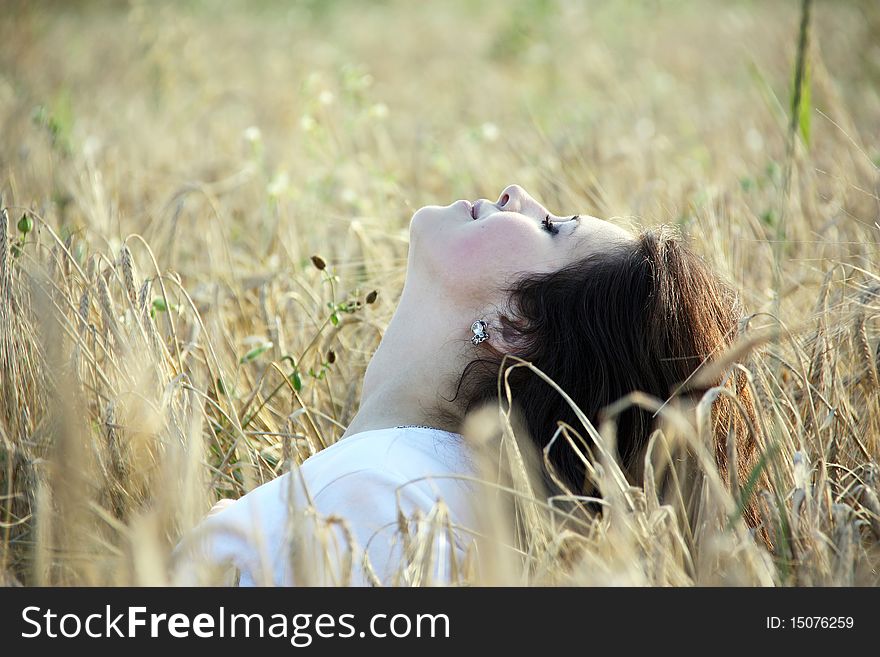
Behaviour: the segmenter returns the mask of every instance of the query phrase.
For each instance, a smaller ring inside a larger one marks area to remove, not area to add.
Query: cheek
[[[451,232],[441,242],[446,271],[460,280],[466,277],[473,280],[481,281],[483,286],[503,284],[508,275],[530,269],[533,260],[540,245],[540,236],[535,235],[533,227],[525,225],[518,225],[514,222],[487,222],[482,225],[464,226],[461,231]]]
[[[541,240],[534,227],[521,221],[499,219],[495,220],[489,219],[477,224],[465,227],[469,230],[462,230],[456,246],[464,257],[490,262],[497,268],[508,270],[523,267],[527,268],[532,257],[542,246]]]
[[[510,275],[533,269],[535,260],[541,257],[544,242],[535,227],[525,222],[508,218],[486,219],[478,223],[470,223],[453,216],[445,216],[442,208],[421,208],[413,217],[410,226],[410,249],[409,266],[413,274],[422,273],[427,276],[431,286],[440,288],[462,301],[481,303],[488,302],[487,294],[494,288],[505,283]]]

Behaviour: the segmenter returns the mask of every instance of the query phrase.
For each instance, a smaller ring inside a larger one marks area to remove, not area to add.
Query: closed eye
[[[559,230],[555,223],[550,220],[549,214],[547,214],[542,222],[542,228],[543,228],[552,234],[556,234]]]
[[[575,215],[567,220],[558,222],[554,222],[550,220],[550,216],[548,213],[541,222],[542,228],[546,230],[552,234],[557,234],[559,231],[558,224],[572,222],[570,221],[578,222],[580,218],[579,215]]]

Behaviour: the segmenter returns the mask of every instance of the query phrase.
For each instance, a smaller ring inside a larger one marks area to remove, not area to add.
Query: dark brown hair
[[[569,395],[595,426],[599,426],[603,409],[630,392],[641,391],[662,401],[685,396],[697,399],[706,388],[684,392],[681,386],[737,338],[741,309],[737,294],[668,228],[645,231],[634,240],[584,258],[554,272],[522,275],[507,289],[510,313],[498,317],[510,354],[532,363]],[[731,399],[721,395],[713,404],[713,437],[716,462],[726,481],[729,467],[734,467],[741,487],[756,463],[755,409],[743,372],[731,378],[730,386],[746,417]],[[517,367],[509,372],[512,401],[537,448],[543,449],[563,421],[587,436],[566,400],[527,367]],[[483,353],[465,366],[453,399],[464,413],[487,403],[497,402],[499,370],[505,353],[489,340],[478,346]],[[621,464],[634,484],[640,484],[644,451],[656,421],[651,412],[631,406],[617,417],[617,445]],[[565,440],[556,440],[548,455],[553,468],[573,493],[593,493],[585,479],[585,466]],[[739,463],[727,464],[727,435],[735,436]],[[749,504],[743,515],[752,528],[759,522],[756,504]],[[558,489],[546,471],[544,476],[550,490]],[[515,363],[507,358],[505,369]]]

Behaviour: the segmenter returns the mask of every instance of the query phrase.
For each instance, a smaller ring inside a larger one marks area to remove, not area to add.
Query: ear
[[[502,316],[506,316],[502,309],[493,308],[491,311],[480,317],[486,324],[485,332],[489,337],[477,346],[489,345],[500,353],[517,353],[520,348],[517,332],[507,323],[502,321]]]

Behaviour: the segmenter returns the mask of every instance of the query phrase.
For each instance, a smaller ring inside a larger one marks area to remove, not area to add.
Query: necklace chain
[[[413,424],[409,424],[407,425],[398,425],[394,428],[423,428],[432,429],[440,431],[446,431],[432,426],[427,425]]]

